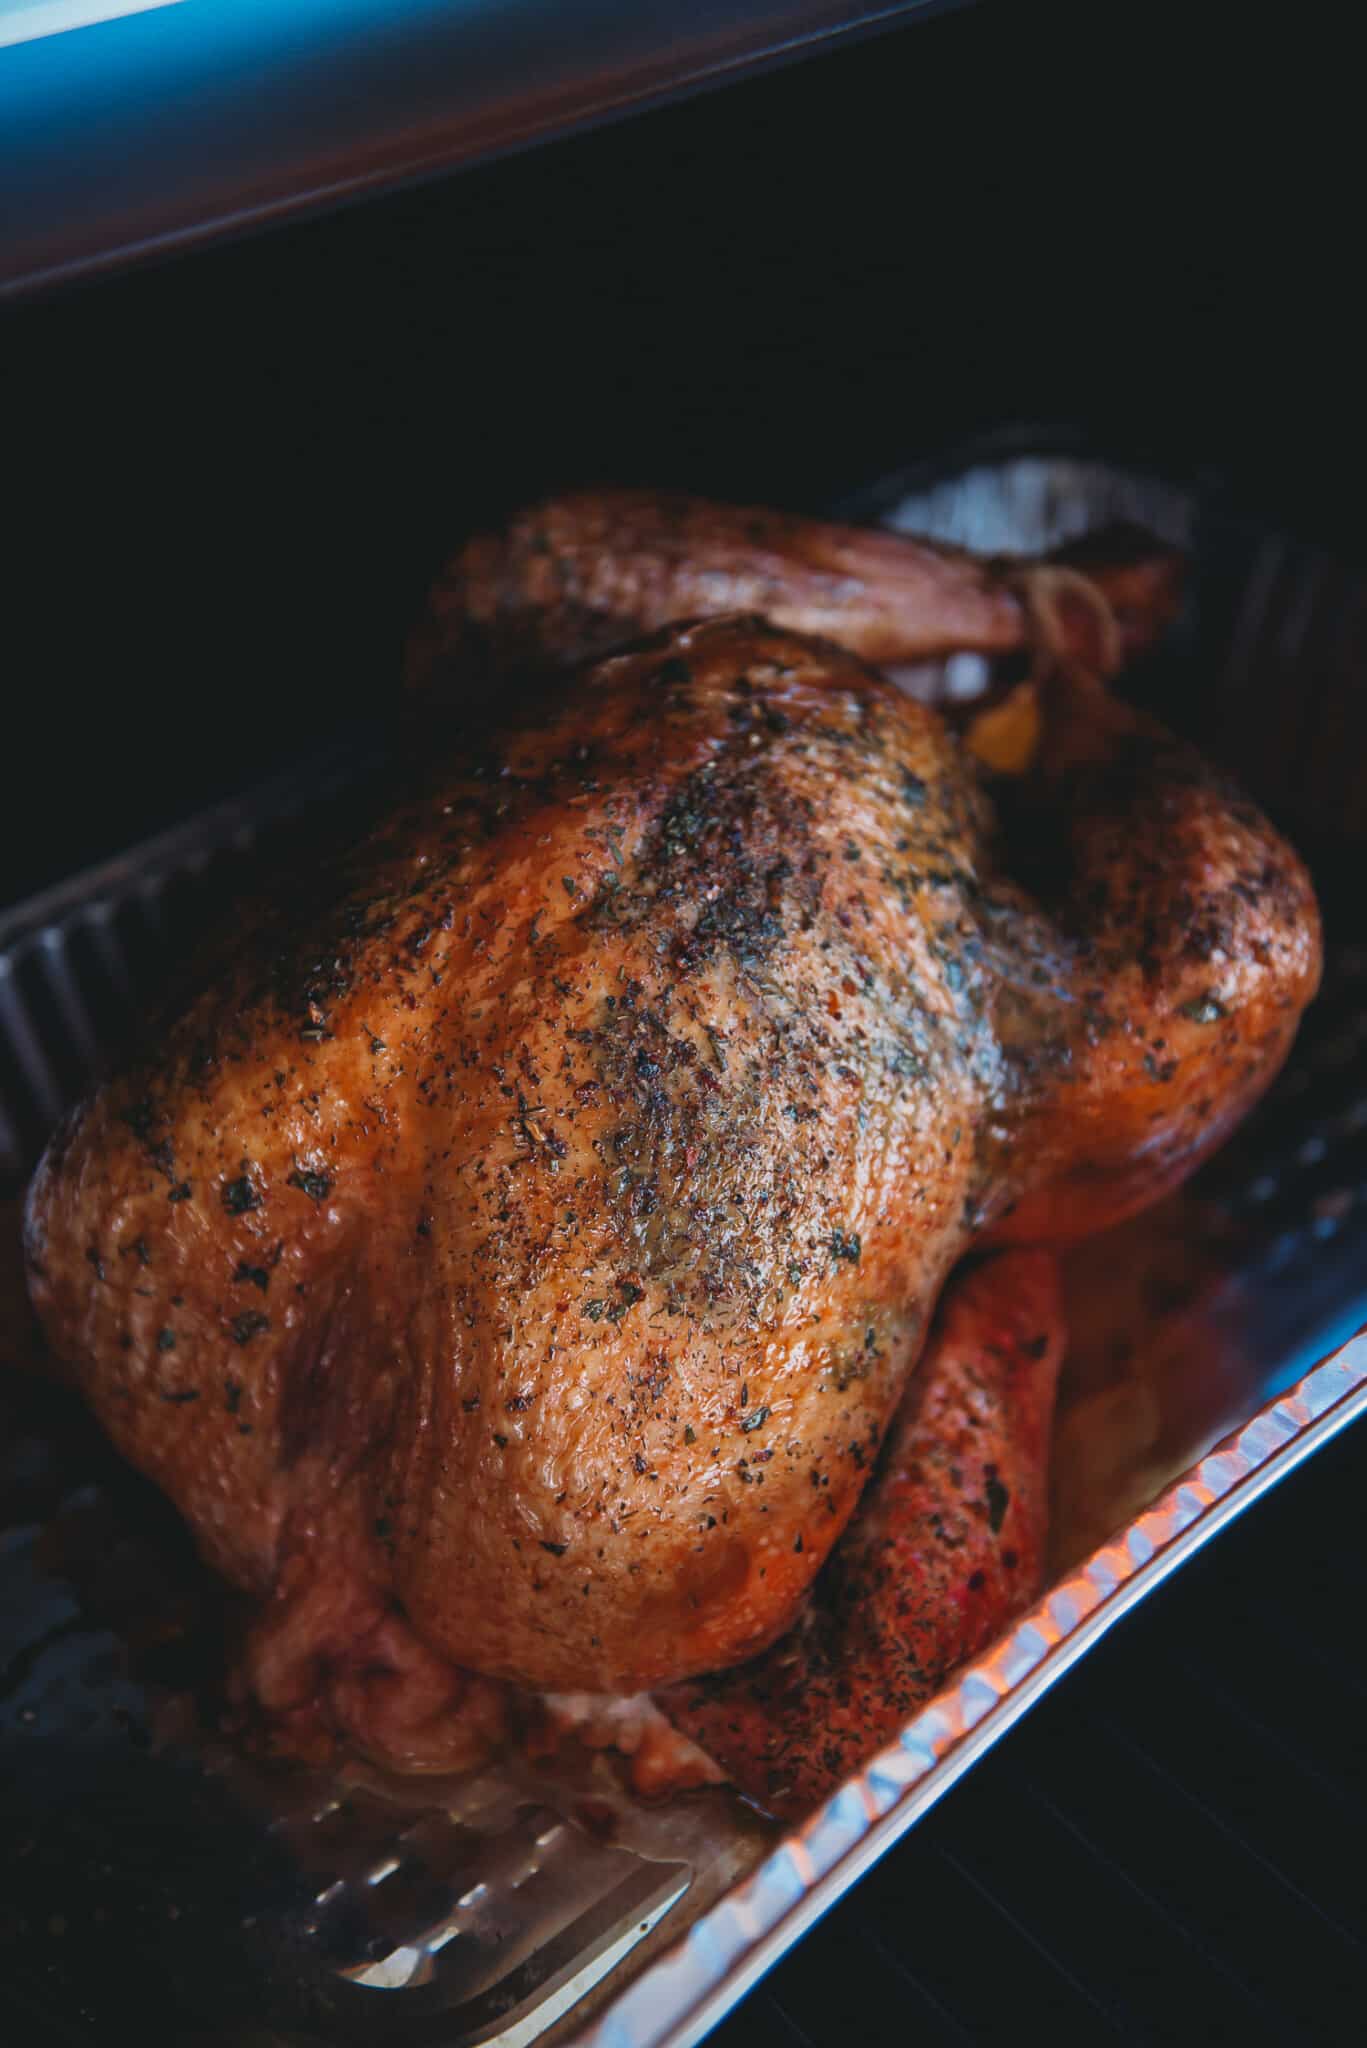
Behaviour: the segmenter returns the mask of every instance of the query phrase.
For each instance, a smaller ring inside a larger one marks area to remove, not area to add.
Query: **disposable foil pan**
[[[213,1598],[174,1519],[61,1398],[0,1373],[0,1963],[19,2006],[106,2031],[136,2015],[141,2037],[223,2048],[327,2048],[349,2042],[683,2048],[706,2029],[1116,1621],[1235,1515],[1367,1407],[1367,1301],[1367,948],[1331,913],[1327,988],[1270,1100],[1183,1199],[1091,1246],[1069,1276],[1073,1342],[1055,1435],[1053,1581],[1042,1599],[797,1831],[786,1836],[723,1789],[641,1806],[604,1758],[500,1765],[458,1780],[387,1780],[366,1769],[270,1771],[243,1761],[189,1708],[182,1635],[214,1634]],[[1156,696],[1248,772],[1259,766],[1229,708],[1247,699],[1293,721],[1311,663],[1316,703],[1359,717],[1356,673],[1339,675],[1324,648],[1352,649],[1356,637],[1325,628],[1361,603],[1347,570],[1230,518],[1214,493],[1117,469],[1075,450],[999,445],[970,453],[954,469],[894,479],[853,510],[981,547],[1035,550],[1115,517],[1138,520],[1188,549],[1197,567],[1190,611],[1149,681]],[[0,1181],[16,1188],[53,1118],[136,1028],[140,1006],[213,902],[232,898],[249,848],[283,816],[354,778],[365,749],[343,745],[296,775],[0,917]],[[1295,822],[1347,829],[1357,812],[1332,747],[1323,801],[1264,754],[1258,789]],[[969,692],[981,677],[963,660],[908,686]],[[0,1340],[22,1341],[18,1292],[0,1292]]]

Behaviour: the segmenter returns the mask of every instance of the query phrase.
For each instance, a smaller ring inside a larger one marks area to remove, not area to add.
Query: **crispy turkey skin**
[[[529,723],[476,735],[428,764],[381,824],[303,891],[296,879],[240,920],[204,988],[152,1050],[68,1119],[41,1164],[26,1207],[30,1286],[51,1341],[121,1450],[173,1496],[215,1567],[274,1606],[399,1606],[423,1646],[471,1671],[537,1688],[634,1692],[739,1662],[783,1632],[856,1505],[950,1267],[980,1233],[1048,1240],[1099,1227],[1185,1173],[1277,1070],[1318,974],[1318,923],[1305,871],[1262,819],[1164,736],[1107,699],[1060,689],[1050,700],[1035,796],[1060,823],[1047,905],[1005,877],[993,810],[943,722],[836,649],[747,617],[672,628],[552,692]]]
[[[693,1738],[755,1802],[790,1819],[802,1816],[894,1737],[959,1664],[983,1647],[1040,1589],[1048,1522],[1049,1436],[1065,1333],[1057,1257],[1047,1252],[1010,1249],[969,1267],[948,1288],[923,1358],[892,1423],[876,1476],[796,1628],[753,1663],[678,1685],[662,1701],[676,1727]]]
[[[853,1507],[946,1268],[961,1246],[974,1175],[976,1106],[1000,1063],[954,923],[889,867],[883,850],[934,842],[947,862],[971,868],[979,807],[942,730],[842,658],[749,623],[710,625],[606,665],[537,722],[442,773],[348,861],[325,925],[250,920],[230,964],[153,1057],[96,1098],[54,1144],[29,1201],[30,1267],[47,1327],[126,1453],[173,1493],[220,1570],[265,1593],[296,1552],[392,1589],[429,1641],[476,1670],[546,1686],[628,1690],[735,1659],[781,1628]]]

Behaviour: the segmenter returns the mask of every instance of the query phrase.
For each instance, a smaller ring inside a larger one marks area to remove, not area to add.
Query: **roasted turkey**
[[[411,717],[432,735],[370,828],[242,911],[202,971],[200,992],[55,1135],[28,1195],[29,1286],[52,1347],[123,1453],[174,1497],[210,1563],[261,1603],[244,1682],[273,1716],[319,1714],[399,1762],[453,1759],[453,1730],[500,1723],[500,1685],[601,1694],[676,1686],[761,1654],[792,1625],[864,1492],[951,1270],[972,1251],[1066,1242],[1131,1212],[1184,1177],[1268,1085],[1318,981],[1320,930],[1307,873],[1264,818],[1201,761],[1096,679],[1171,611],[1171,563],[1160,555],[1023,569],[899,540],[633,493],[552,503],[464,549],[441,580],[411,657]],[[997,794],[946,720],[870,668],[966,645],[997,652],[1033,645],[1045,659],[1031,766]],[[953,1468],[979,1522],[1001,1530],[1004,1456]],[[1042,1471],[1047,1399],[1024,1401],[1016,1443]],[[510,700],[452,719],[474,669]],[[720,1743],[715,1692],[673,1696]],[[557,659],[589,654],[595,665],[546,681]],[[537,672],[536,693],[511,701],[520,671]]]

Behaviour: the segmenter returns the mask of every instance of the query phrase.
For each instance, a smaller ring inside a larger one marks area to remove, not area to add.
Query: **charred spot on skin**
[[[222,1206],[229,1215],[236,1216],[248,1213],[260,1207],[262,1198],[248,1174],[245,1172],[223,1186],[221,1193]]]
[[[148,1157],[155,1169],[169,1180],[173,1179],[175,1160],[174,1146],[171,1139],[167,1138],[148,1146]]]
[[[299,1190],[316,1203],[321,1203],[331,1193],[333,1185],[331,1177],[326,1173],[310,1169],[295,1168],[287,1177],[287,1184]]]
[[[230,1332],[233,1343],[240,1347],[245,1346],[270,1327],[270,1317],[260,1311],[252,1310],[240,1314],[230,1323]]]
[[[832,1256],[835,1260],[856,1264],[860,1262],[862,1251],[861,1240],[858,1233],[834,1229],[831,1234],[829,1245]]]
[[[241,1284],[251,1284],[263,1293],[267,1292],[270,1282],[270,1273],[266,1268],[242,1262],[237,1265],[234,1276],[235,1281]]]
[[[1000,1480],[994,1467],[988,1466],[985,1479],[985,1498],[989,1525],[994,1535],[1000,1533],[1010,1502],[1010,1492]]]
[[[540,1545],[543,1550],[556,1557],[562,1557],[568,1550],[568,1543],[546,1539],[542,1539]]]

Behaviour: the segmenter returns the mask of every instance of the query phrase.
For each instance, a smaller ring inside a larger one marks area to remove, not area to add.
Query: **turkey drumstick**
[[[672,1688],[660,1701],[669,1716],[755,1802],[784,1817],[801,1817],[896,1734],[959,1664],[985,1646],[1038,1592],[1046,1555],[1049,1432],[1065,1334],[1057,1260],[1045,1251],[1011,1251],[978,1264],[951,1282],[916,1372],[894,1419],[873,1480],[797,1626],[758,1660]]]

